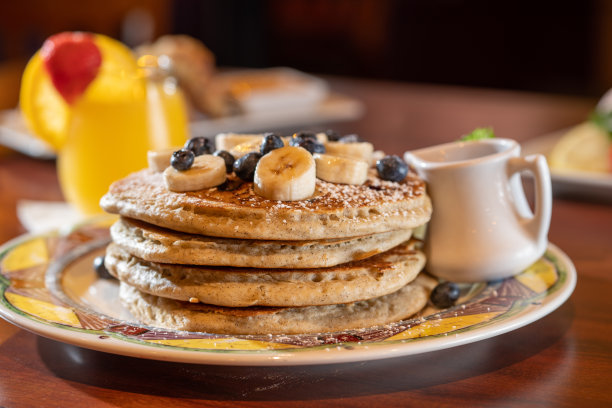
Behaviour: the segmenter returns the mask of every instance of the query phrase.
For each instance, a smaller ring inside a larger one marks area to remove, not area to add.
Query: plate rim
[[[10,323],[35,334],[67,344],[103,352],[131,357],[182,363],[234,366],[292,366],[333,364],[359,362],[407,356],[442,350],[467,344],[497,336],[523,327],[544,317],[558,308],[570,297],[575,288],[577,280],[577,272],[570,258],[556,245],[549,243],[546,250],[566,272],[565,279],[555,291],[544,296],[545,302],[534,308],[529,308],[500,321],[466,331],[432,338],[412,339],[407,343],[401,340],[370,343],[339,343],[333,345],[297,348],[289,350],[278,349],[262,350],[228,350],[172,348],[154,344],[143,344],[135,340],[104,335],[98,330],[58,326],[49,321],[44,321],[40,318],[24,316],[17,312],[4,295],[0,299],[0,316]],[[0,246],[0,258],[13,247],[32,239],[59,235],[58,230],[41,234],[29,233],[15,238]],[[5,277],[0,275],[3,286],[7,286]]]

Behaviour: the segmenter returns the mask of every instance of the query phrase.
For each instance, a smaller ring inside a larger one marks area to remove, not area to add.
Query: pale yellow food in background
[[[605,173],[610,171],[610,139],[608,135],[602,128],[591,122],[586,122],[573,128],[560,139],[553,148],[548,157],[550,167],[559,170],[566,170],[592,172]]]

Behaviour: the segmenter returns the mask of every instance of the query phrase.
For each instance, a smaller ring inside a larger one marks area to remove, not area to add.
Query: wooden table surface
[[[292,367],[237,367],[194,365],[144,360],[83,349],[34,335],[0,319],[0,407],[96,407],[101,406],[158,407],[216,406],[282,407],[335,406],[356,407],[421,405],[426,406],[612,406],[612,203],[583,200],[579,197],[555,197],[549,239],[570,256],[578,272],[578,282],[574,293],[566,303],[546,317],[518,330],[486,340],[441,351],[406,357],[374,361],[333,365]],[[367,108],[364,116],[357,121],[329,125],[344,133],[357,133],[386,151],[400,154],[405,150],[453,140],[479,126],[493,126],[498,136],[524,140],[580,122],[584,119],[596,101],[561,96],[330,78],[334,90],[361,99]],[[16,202],[21,199],[61,200],[53,162],[36,160],[16,153],[4,153],[0,158],[0,243],[24,233],[16,217]]]

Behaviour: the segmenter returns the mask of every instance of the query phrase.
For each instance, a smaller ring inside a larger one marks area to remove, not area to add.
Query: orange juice
[[[147,166],[146,151],[183,145],[188,136],[187,115],[183,96],[174,79],[167,75],[171,66],[169,58],[146,55],[137,59],[129,48],[114,39],[102,35],[78,32],[63,32],[49,37],[38,52],[28,62],[21,82],[20,105],[25,121],[32,133],[51,145],[58,154],[58,173],[62,190],[68,202],[85,214],[100,213],[99,201],[112,182]]]
[[[105,93],[95,88],[72,106],[66,141],[58,156],[58,173],[62,190],[67,201],[73,205],[84,214],[100,213],[99,200],[107,191],[110,184],[134,171],[147,167],[147,151],[183,145],[188,135],[188,128],[185,105],[181,91],[155,79],[145,79],[147,85],[143,88],[135,81],[133,89],[126,85],[127,92],[114,92],[110,90]],[[136,78],[124,80],[140,81]]]

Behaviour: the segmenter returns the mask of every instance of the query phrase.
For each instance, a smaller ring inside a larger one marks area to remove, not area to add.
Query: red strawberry
[[[80,32],[64,32],[52,36],[47,39],[41,49],[41,55],[45,67],[51,78],[52,82],[56,89],[68,104],[74,103],[83,93],[96,76],[102,62],[102,56],[100,50],[94,42],[94,35]]]

